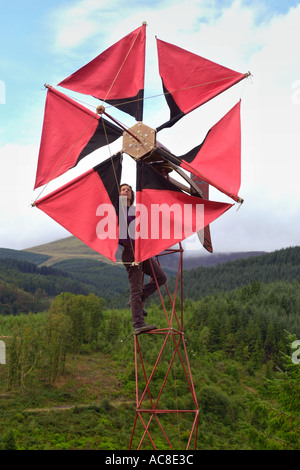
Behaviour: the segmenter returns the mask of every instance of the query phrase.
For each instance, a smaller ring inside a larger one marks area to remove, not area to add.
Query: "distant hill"
[[[224,292],[248,285],[254,281],[265,283],[269,283],[279,281],[296,281],[300,282],[300,247],[289,247],[259,256],[255,256],[244,259],[242,258],[213,266],[204,266],[184,271],[184,284],[185,298],[198,299],[204,296],[213,294],[222,291]],[[170,288],[173,286],[171,282]]]
[[[230,261],[234,261],[240,259],[245,259],[258,256],[262,256],[266,253],[261,251],[241,252],[219,253],[205,254],[201,254],[194,252],[186,251],[188,252],[184,252],[183,261],[183,269],[186,270],[194,269],[198,267],[209,267],[218,265],[226,263]],[[178,266],[178,256],[170,255],[172,256],[166,256],[161,258],[161,263],[166,271],[170,273],[174,273],[177,272]]]
[[[30,262],[39,265],[45,263],[46,261],[49,257],[48,255],[42,253],[42,254],[34,252],[29,252],[22,250],[17,250],[4,248],[0,248],[0,258],[11,259]]]
[[[76,294],[80,294],[87,295],[92,292],[99,294],[99,289],[95,292],[94,287],[85,282],[78,281],[71,274],[49,267],[37,267],[36,264],[21,260],[0,258],[0,314],[13,314],[42,311],[48,308],[50,304],[50,300],[62,292],[70,292]]]
[[[114,264],[88,247],[75,237],[71,236],[63,239],[24,250],[0,249],[0,314],[35,312],[48,308],[50,300],[62,292],[67,292],[86,295],[91,292],[106,299],[108,306],[114,308],[127,306],[129,295],[129,287],[126,272],[122,263]],[[206,255],[188,252],[184,257],[184,269],[188,270],[200,266],[225,263],[229,260],[252,256],[258,253],[231,253]],[[177,272],[178,262],[177,254],[170,256],[162,256],[160,261],[172,285],[172,275]],[[121,260],[121,251],[116,257]]]
[[[129,295],[129,287],[125,267],[121,264],[109,263],[106,259],[91,250],[74,237],[69,237],[59,241],[22,251],[0,249],[0,312],[7,313],[11,310],[16,313],[31,311],[37,311],[54,297],[62,292],[68,292],[86,295],[91,292],[107,300],[108,307],[115,308],[127,307]],[[189,252],[184,258],[184,298],[198,299],[203,296],[230,290],[247,285],[255,280],[266,283],[284,280],[291,281],[300,279],[300,247],[293,247],[262,254],[255,256],[257,252],[219,254],[191,256]],[[177,269],[177,255],[170,255],[160,257],[161,264],[168,275],[168,286],[172,292],[174,284],[174,274]],[[31,300],[27,295],[21,295],[21,291],[32,296]],[[14,305],[10,310],[9,304]]]
[[[25,253],[36,254],[42,256],[46,256],[45,260],[44,260],[36,264],[47,266],[51,266],[56,263],[68,259],[75,259],[82,258],[93,259],[105,263],[114,264],[106,258],[90,248],[78,239],[75,237],[71,236],[56,241],[41,245],[30,248],[22,251]]]
[[[58,267],[58,263],[68,260],[88,259],[102,262],[107,264],[114,265],[111,261],[96,252],[87,246],[75,237],[71,236],[60,240],[34,247],[16,253],[16,259],[19,259],[19,253],[23,253],[24,259],[34,262],[40,266],[54,266]],[[256,251],[248,252],[218,253],[208,254],[188,251],[184,253],[184,269],[191,269],[200,266],[211,266],[242,258],[248,258],[254,256],[259,256],[265,253]],[[161,263],[168,274],[177,272],[178,256],[174,255],[161,257]],[[26,259],[26,254],[31,256],[36,255],[36,261],[30,259]],[[121,261],[121,248],[117,253],[117,259]]]
[[[31,311],[36,312],[49,307],[51,299],[63,292],[86,295],[93,293],[107,300],[109,306],[114,307],[127,305],[128,299],[128,282],[126,272],[124,267],[109,264],[87,259],[75,259],[67,261],[58,268],[47,266],[37,266],[36,264],[21,260],[0,258],[0,314],[12,314]],[[31,297],[31,304],[29,298],[27,294]]]

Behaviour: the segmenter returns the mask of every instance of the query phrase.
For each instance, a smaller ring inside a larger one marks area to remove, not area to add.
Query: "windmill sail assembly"
[[[101,103],[92,111],[48,84],[43,127],[34,188],[48,187],[49,183],[64,174],[97,149],[107,147],[122,136],[120,151],[112,156],[108,150],[107,159],[61,187],[36,200],[33,205],[44,212],[95,251],[116,262],[121,220],[119,201],[119,192],[122,174],[123,154],[129,155],[136,163],[136,212],[134,262],[139,263],[166,251],[170,253],[175,244],[179,244],[181,264],[178,269],[177,284],[182,277],[182,241],[196,232],[206,251],[213,252],[209,225],[233,206],[234,202],[244,202],[239,194],[241,182],[241,147],[240,100],[217,122],[209,129],[203,141],[183,155],[176,155],[176,149],[166,149],[158,140],[160,130],[175,128],[179,120],[249,76],[251,73],[240,73],[156,38],[158,63],[163,93],[170,115],[168,120],[155,128],[143,123],[145,70],[146,24],[137,28],[58,84],[62,88],[99,99]],[[170,315],[164,307],[167,328],[152,332],[172,341],[179,356],[195,406],[195,410],[185,410],[194,416],[187,448],[193,440],[196,447],[199,412],[183,336],[182,305],[180,315],[175,308],[175,296],[171,299],[172,311]],[[147,437],[155,449],[150,430],[152,421],[162,428],[158,403],[161,391],[156,402],[150,392],[150,382],[156,367],[150,377],[146,377],[138,338],[135,336],[135,349],[136,369],[139,356],[146,385],[142,400],[137,399],[137,409],[130,447],[133,443],[137,420],[143,424],[143,434],[138,449]],[[232,199],[233,203],[210,201],[209,196],[210,185]],[[114,108],[134,118],[137,122],[129,128],[113,116]],[[152,210],[168,206],[167,214],[170,227],[166,231],[165,218]],[[142,403],[145,396],[150,400],[149,410]],[[150,416],[147,425],[142,417],[142,411]]]

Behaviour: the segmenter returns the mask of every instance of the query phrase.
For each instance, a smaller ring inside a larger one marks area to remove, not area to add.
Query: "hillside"
[[[71,265],[68,272],[63,270],[45,266],[40,267],[33,263],[12,259],[0,258],[0,314],[12,314],[32,312],[37,312],[49,307],[51,299],[62,292],[86,295],[93,293],[102,298],[106,299],[110,307],[127,304],[128,298],[128,292],[123,299],[123,292],[128,291],[128,285],[127,276],[124,268],[120,266],[112,266],[98,261],[81,259],[71,260]],[[68,264],[66,261],[66,269]]]
[[[17,250],[4,248],[0,248],[0,259],[10,259],[24,261],[36,264],[37,265],[41,265],[46,262],[46,261],[49,257],[48,255],[41,253],[29,252],[22,250]]]
[[[53,242],[37,246],[24,250],[22,251],[25,253],[37,254],[48,257],[38,265],[51,266],[56,263],[68,259],[74,259],[83,258],[92,259],[106,263],[112,264],[112,262],[103,256],[93,250],[86,245],[75,237],[71,236]]]
[[[80,256],[58,261],[51,266],[40,266],[28,261],[0,258],[0,336],[6,340],[8,356],[7,366],[0,368],[0,403],[2,411],[0,423],[0,450],[127,449],[135,411],[135,375],[131,315],[128,306],[128,282],[124,267]],[[258,256],[235,260],[209,267],[204,266],[184,271],[184,331],[200,412],[197,450],[298,450],[300,409],[299,382],[299,364],[292,362],[292,343],[300,336],[300,288],[300,247],[292,247]],[[166,391],[159,401],[163,409],[191,409],[191,401],[180,360],[177,356],[166,384]],[[161,335],[141,335],[140,342],[144,352],[147,375],[161,348]],[[167,424],[176,449],[184,449],[190,423],[178,420]],[[171,357],[163,355],[157,367],[151,393],[157,397]],[[151,302],[147,308],[151,321],[163,329],[165,320],[162,305]],[[168,449],[156,428],[153,433],[159,449]],[[164,354],[173,355],[174,347],[166,348]],[[34,315],[18,315],[26,312],[38,312]],[[173,281],[170,277],[168,284],[171,292]],[[106,297],[107,303],[98,297]]]
[[[62,244],[54,242],[55,250],[51,251],[48,245],[48,256],[45,248],[41,248],[44,252],[37,253],[13,250],[8,250],[9,258],[1,258],[6,252],[3,248],[0,257],[0,314],[35,312],[48,305],[51,299],[62,292],[87,295],[93,293],[107,301],[108,308],[121,308],[127,306],[129,295],[129,288],[125,268],[119,264],[111,264],[101,261],[98,256],[93,253],[86,256],[78,250],[72,250],[72,244],[78,245],[73,237],[66,253],[66,259],[62,259]],[[292,247],[259,256],[252,256],[231,261],[220,263],[215,266],[201,266],[196,268],[184,269],[184,297],[197,300],[203,296],[219,292],[225,292],[249,284],[253,281],[268,282],[295,280],[300,280],[300,247]],[[175,264],[173,255],[161,257],[161,262],[168,275],[168,287],[173,291]],[[51,266],[45,266],[44,261],[46,256],[52,257]],[[184,261],[184,267],[189,266],[188,259]],[[28,256],[31,262],[22,260]],[[152,298],[158,300],[158,295]]]
[[[72,236],[49,243],[37,246],[15,253],[15,258],[20,259],[19,254],[22,253],[22,259],[32,262],[35,262],[29,258],[27,260],[26,255],[32,256],[35,255],[37,264],[41,266],[52,266],[58,263],[66,260],[81,259],[90,259],[103,262],[104,263],[113,264],[112,262],[88,247],[83,242]],[[204,250],[200,248],[198,252],[194,252],[186,251],[184,255],[184,269],[190,269],[199,266],[211,266],[242,258],[247,258],[264,254],[264,252],[242,252],[206,254]],[[175,272],[177,269],[178,257],[175,255],[164,257],[163,261],[164,267],[168,273]],[[121,249],[117,253],[117,259],[121,261]],[[13,250],[9,250],[9,257],[13,256]],[[2,256],[0,249],[0,257],[5,255],[5,249]],[[38,256],[46,258],[39,260]]]
[[[291,247],[264,254],[261,256],[256,256],[245,259],[240,259],[209,267],[200,267],[185,271],[184,276],[185,298],[189,298],[197,300],[203,296],[213,294],[219,292],[226,292],[249,284],[254,281],[269,283],[279,281],[287,281],[300,280],[300,247]]]
[[[0,336],[6,338],[8,353],[8,364],[0,368],[0,450],[108,450],[127,449],[135,416],[136,402],[134,343],[129,309],[107,310],[100,299],[93,295],[81,296],[61,294],[54,301],[48,314],[12,316],[0,316]],[[186,302],[184,334],[199,407],[199,421],[197,450],[299,450],[300,397],[299,392],[300,369],[298,364],[292,361],[292,343],[300,334],[299,312],[300,302],[299,282],[282,282],[263,284],[255,283],[228,293]],[[186,410],[195,409],[182,364],[182,344],[175,345],[170,336],[171,343],[164,350],[155,370],[149,389],[153,402],[159,401],[158,408]],[[176,450],[185,449],[192,423],[190,416],[176,415],[159,415],[159,420]],[[148,378],[165,338],[159,334],[139,336],[139,344],[143,354],[145,370],[140,370],[140,387],[145,386],[144,373]],[[158,450],[169,450],[168,444],[154,418],[149,429]],[[149,307],[150,319],[162,329],[165,321],[162,308],[156,304]],[[134,450],[145,430],[140,424],[133,443]],[[147,436],[141,449],[154,450]],[[146,407],[150,407],[150,401],[146,395]],[[164,380],[164,392],[159,394]],[[147,424],[149,418],[142,414]],[[178,346],[179,354],[173,355]],[[170,364],[170,373],[166,376]]]
[[[93,292],[92,287],[75,279],[69,274],[62,271],[46,267],[39,268],[35,264],[14,259],[8,259],[0,258],[0,315],[18,314],[32,312],[38,312],[49,308],[51,299],[60,293],[65,291],[69,291],[74,293],[88,295],[89,292]]]

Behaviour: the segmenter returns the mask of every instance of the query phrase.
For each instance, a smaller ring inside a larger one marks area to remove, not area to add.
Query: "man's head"
[[[132,188],[129,184],[125,183],[124,183],[120,186],[120,190],[119,195],[122,196],[127,197],[127,205],[130,206],[133,204],[134,200],[134,192]]]

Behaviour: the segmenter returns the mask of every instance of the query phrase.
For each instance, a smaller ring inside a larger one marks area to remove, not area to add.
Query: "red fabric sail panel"
[[[174,156],[166,152],[160,147],[156,151],[175,164],[192,173],[216,188],[236,201],[240,201],[238,194],[241,182],[241,135],[240,112],[240,100],[220,121],[211,128],[202,144],[196,147],[183,156]]]
[[[176,46],[157,39],[158,56],[159,64],[159,71],[162,81],[166,99],[171,112],[170,121],[158,127],[157,132],[165,127],[169,127],[179,119],[190,112],[229,88],[248,76],[248,73],[244,74],[237,72],[194,54]]]
[[[237,201],[239,200],[238,194],[241,182],[241,136],[240,113],[240,100],[208,133],[199,151],[192,160],[183,158],[180,166],[190,171],[199,176],[203,176],[203,179],[230,197]]]
[[[142,161],[137,161],[136,218],[135,259],[140,262],[153,256],[181,241],[208,225],[220,216],[232,206],[231,204],[209,201],[186,194],[165,178],[148,164]]]
[[[53,179],[61,175],[74,166],[84,157],[95,150],[114,141],[122,135],[122,130],[63,94],[52,87],[48,87],[45,109],[44,120],[38,162],[36,175],[35,188],[39,187]]]
[[[138,120],[142,120],[142,106],[144,86],[145,53],[146,25],[144,24],[110,47],[87,64],[59,83],[60,86],[73,90],[80,93],[91,95],[97,98],[113,104],[124,111],[132,115]],[[127,104],[119,106],[122,102]]]
[[[115,255],[118,248],[119,231],[118,224],[118,188],[120,183],[121,171],[121,156],[117,155],[109,159],[70,182],[46,196],[36,201],[35,205],[75,236],[92,249],[113,261],[116,261]]]

